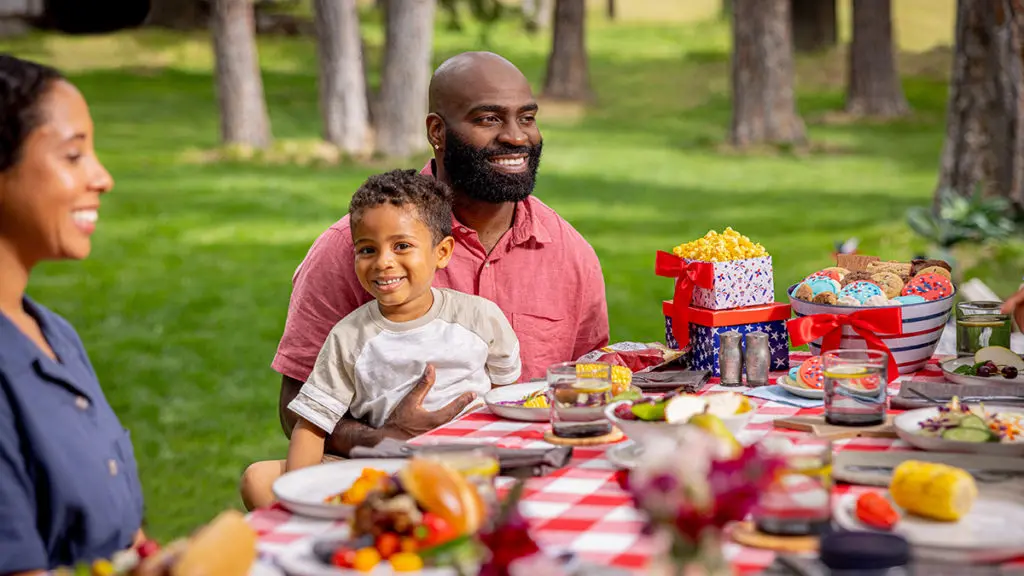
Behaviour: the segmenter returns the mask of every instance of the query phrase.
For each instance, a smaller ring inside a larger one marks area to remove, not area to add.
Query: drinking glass
[[[957,355],[961,357],[974,355],[978,350],[987,346],[995,346],[1010,347],[1011,329],[1011,323],[1010,316],[1000,312],[1002,302],[986,301],[975,301],[957,303],[956,324]]]
[[[550,419],[553,433],[557,436],[565,438],[580,438],[600,436],[610,433],[613,427],[604,415],[603,410],[612,398],[611,366],[603,363],[587,363],[565,362],[550,366],[547,371],[547,397],[550,408]]]
[[[784,464],[768,488],[759,495],[757,503],[752,511],[752,519],[758,530],[764,533],[789,536],[804,535],[818,535],[827,531],[831,520],[832,446],[830,441],[817,439],[801,440],[795,445],[784,438],[776,445],[766,440],[762,445],[771,454],[782,459]]]
[[[887,395],[887,377],[888,355],[878,350],[858,349],[844,349],[825,352],[822,357],[824,386],[825,419],[828,424],[855,426],[869,426],[883,423],[886,417]]]

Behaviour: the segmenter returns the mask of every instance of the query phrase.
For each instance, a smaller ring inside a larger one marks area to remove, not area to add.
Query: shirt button
[[[75,404],[77,408],[84,411],[84,410],[88,409],[90,404],[88,399],[82,396],[78,396],[75,401]]]
[[[489,268],[490,264],[490,262],[485,262],[484,267],[485,268]]]
[[[464,227],[460,227],[459,230],[460,233],[467,233],[467,229]]]
[[[108,462],[108,466],[111,476],[116,476],[118,472],[118,466],[116,460],[110,459]]]

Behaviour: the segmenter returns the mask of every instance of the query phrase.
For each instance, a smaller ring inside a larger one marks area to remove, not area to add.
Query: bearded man
[[[493,53],[472,52],[456,55],[439,66],[431,79],[427,135],[435,154],[421,172],[441,179],[453,189],[453,233],[456,244],[449,266],[437,272],[433,285],[482,296],[495,302],[509,319],[520,342],[523,381],[544,376],[549,365],[573,359],[608,344],[609,332],[604,280],[594,248],[568,223],[532,194],[542,152],[542,137],[535,121],[538,107],[527,79],[511,62]],[[296,417],[286,409],[311,371],[330,329],[342,318],[371,299],[356,277],[349,217],[345,216],[318,237],[295,273],[285,330],[271,367],[282,375],[279,414],[285,433],[289,435]],[[433,383],[426,376],[392,413],[385,427],[377,430],[350,418],[343,419],[327,442],[328,453],[346,455],[353,445],[373,446],[385,437],[408,439],[448,422],[476,399],[469,393],[436,412],[427,411],[418,403]]]

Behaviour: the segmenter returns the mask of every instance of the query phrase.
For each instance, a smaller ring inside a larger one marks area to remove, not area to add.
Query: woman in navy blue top
[[[0,54],[0,575],[34,575],[55,567],[108,557],[141,539],[142,496],[130,438],[107,402],[79,337],[68,322],[24,295],[32,268],[42,260],[83,259],[90,253],[90,238],[96,227],[100,198],[114,183],[93,150],[93,125],[83,96],[55,70]]]

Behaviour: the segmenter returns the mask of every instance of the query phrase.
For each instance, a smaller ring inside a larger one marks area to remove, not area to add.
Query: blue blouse
[[[26,297],[23,301],[24,309],[37,320],[42,332],[59,361],[51,360],[4,315],[0,312],[0,573],[45,569],[112,556],[114,552],[130,546],[143,518],[143,499],[129,432],[123,428],[105,397],[79,337],[67,321]]]

